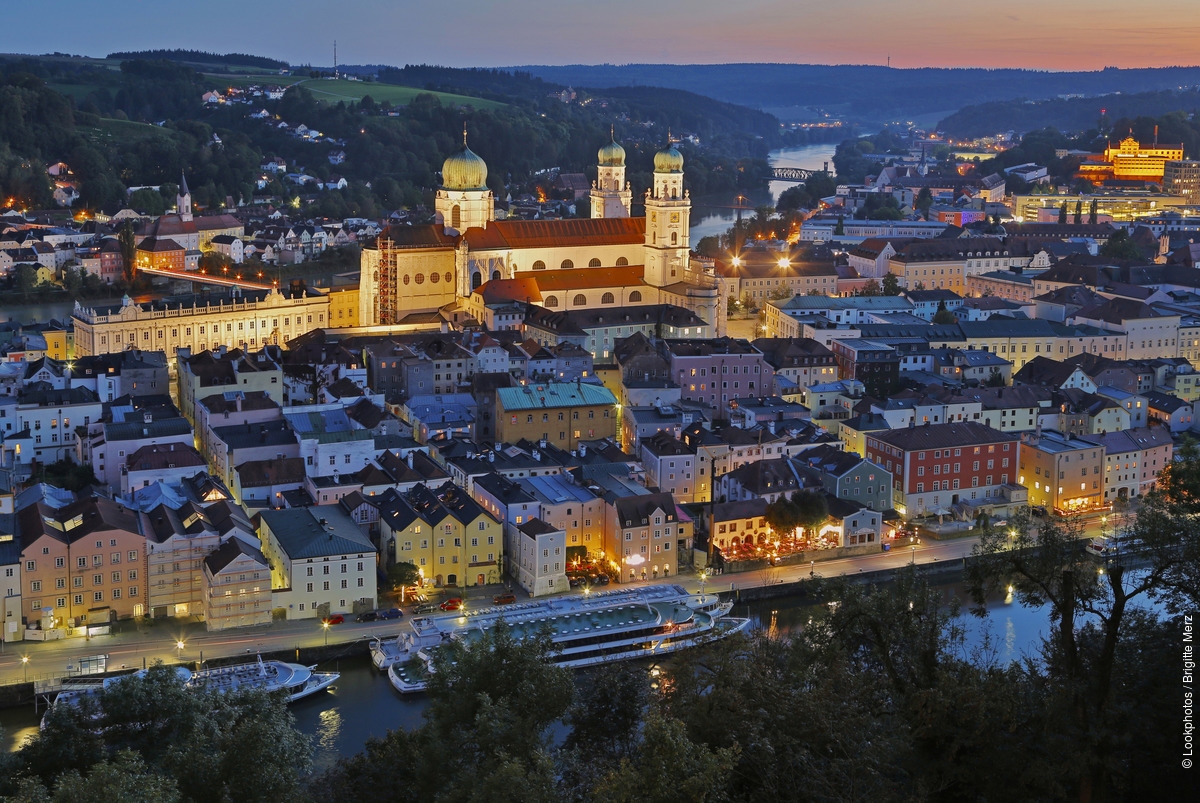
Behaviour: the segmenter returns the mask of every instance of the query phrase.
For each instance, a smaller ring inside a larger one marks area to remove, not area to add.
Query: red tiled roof
[[[575,219],[532,221],[508,220],[489,223],[486,229],[471,228],[463,236],[474,251],[498,248],[533,248],[599,246],[622,244],[644,244],[645,219],[641,217],[625,218]]]
[[[475,290],[483,299],[485,305],[490,305],[513,301],[520,302],[541,302],[542,298],[536,276],[527,273],[510,279],[497,279],[486,282]]]
[[[639,286],[644,284],[644,265],[631,265],[618,267],[573,269],[549,271],[539,271],[533,274],[538,287],[543,292],[608,287],[622,287]]]

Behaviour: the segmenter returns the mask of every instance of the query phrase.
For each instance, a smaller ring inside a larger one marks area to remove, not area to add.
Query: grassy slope
[[[498,102],[449,93],[433,92],[416,88],[379,83],[328,79],[312,79],[301,82],[303,86],[311,92],[318,100],[356,102],[369,94],[376,103],[387,101],[394,105],[408,105],[418,94],[425,93],[436,95],[443,105],[470,106],[480,109],[496,109],[506,105]]]

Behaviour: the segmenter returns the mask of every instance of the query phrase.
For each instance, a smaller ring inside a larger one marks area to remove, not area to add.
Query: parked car
[[[1040,517],[1046,517],[1048,514],[1047,508],[1042,505],[1037,505],[1030,508],[1032,515]]]
[[[369,611],[359,614],[356,618],[356,622],[373,622],[380,618],[378,611]]]
[[[498,605],[506,605],[516,603],[516,596],[512,593],[503,593],[505,594],[500,594],[493,597],[493,604]]]
[[[378,619],[383,620],[387,620],[400,618],[404,613],[398,608],[391,608],[378,612]]]
[[[441,607],[432,603],[424,603],[417,606],[414,610],[414,615],[423,615],[437,612]]]
[[[462,608],[463,602],[461,598],[454,597],[444,600],[439,606],[440,609],[444,611],[456,611]]]
[[[335,625],[344,623],[345,620],[343,614],[334,614],[321,620],[324,626]]]

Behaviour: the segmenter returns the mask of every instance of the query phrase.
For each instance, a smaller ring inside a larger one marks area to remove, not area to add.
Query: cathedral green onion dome
[[[466,137],[464,132],[464,145],[462,151],[451,156],[444,161],[442,171],[442,184],[445,189],[452,190],[486,190],[487,166],[483,159],[469,149],[466,145]]]
[[[654,157],[654,172],[659,173],[677,173],[683,171],[683,156],[673,144],[669,144],[666,148],[657,152]]]
[[[626,154],[624,148],[614,140],[599,149],[598,154],[598,164],[601,166],[624,166]]]

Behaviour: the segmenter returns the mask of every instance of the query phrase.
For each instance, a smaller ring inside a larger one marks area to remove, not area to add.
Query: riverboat
[[[634,589],[609,591],[465,611],[440,616],[418,617],[410,620],[411,631],[390,639],[377,640],[372,646],[372,660],[379,669],[387,669],[392,686],[402,693],[414,693],[426,690],[438,647],[454,639],[469,642],[479,638],[503,619],[516,639],[532,638],[546,631],[555,647],[550,661],[563,668],[580,668],[636,658],[656,657],[747,630],[750,620],[727,617],[733,605],[712,594],[691,594],[679,585],[657,585]]]
[[[185,684],[188,688],[213,690],[222,692],[245,688],[262,689],[269,692],[283,690],[288,695],[288,702],[294,702],[329,688],[340,678],[340,672],[316,672],[316,667],[274,660],[265,661],[258,655],[256,662],[200,670],[192,674]]]

